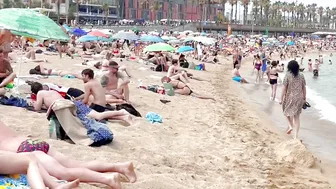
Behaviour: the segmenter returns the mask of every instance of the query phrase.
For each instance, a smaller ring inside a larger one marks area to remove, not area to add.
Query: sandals
[[[172,101],[161,99],[160,98],[160,102],[164,103],[162,104],[166,104]]]

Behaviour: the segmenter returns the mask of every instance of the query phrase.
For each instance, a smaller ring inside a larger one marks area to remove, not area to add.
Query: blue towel
[[[17,174],[13,175],[0,175],[0,188],[3,189],[28,189],[30,188],[28,182],[27,177],[26,175],[22,175]]]
[[[162,123],[162,118],[159,114],[152,112],[150,112],[146,114],[146,118],[149,122],[153,123],[157,122],[158,123]]]
[[[93,110],[88,107],[88,106],[84,104],[80,101],[74,101],[75,106],[77,107],[77,112],[76,110],[77,116],[81,122],[86,128],[88,137],[92,139],[94,142],[93,146],[99,146],[103,145],[108,144],[113,141],[113,135],[112,131],[108,128],[106,124],[97,121],[86,116]]]

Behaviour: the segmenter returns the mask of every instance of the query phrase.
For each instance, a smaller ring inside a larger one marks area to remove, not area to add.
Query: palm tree
[[[326,11],[326,18],[325,16],[326,20],[325,20],[327,25],[327,29],[330,29],[331,19],[331,15],[330,17],[331,11],[330,7],[326,7],[325,13]]]
[[[151,17],[153,17],[152,20],[157,20],[157,11],[158,11],[162,8],[162,4],[161,6],[160,2],[156,1],[154,3],[150,8],[150,9],[152,13],[152,15],[155,15]]]
[[[237,23],[237,18],[238,4],[238,0],[236,0],[235,3],[235,20]]]
[[[259,12],[258,9],[259,11],[259,7],[260,3],[259,5],[259,0],[253,0],[253,5],[252,9],[253,17],[253,24],[259,24],[254,22],[255,21],[257,20],[257,16]]]
[[[233,7],[236,3],[236,0],[229,0],[229,2],[231,6],[230,19],[230,23],[233,23]]]
[[[250,1],[251,0],[242,0],[240,1],[242,5],[244,10],[243,11],[243,23],[244,25],[248,23],[246,23],[248,12],[248,8]]]
[[[105,18],[105,24],[108,25],[108,21],[109,9],[109,5],[106,3],[104,3],[101,8],[102,8]]]
[[[56,0],[56,5],[57,19],[57,23],[60,23],[60,6],[61,2],[60,1],[62,0]]]
[[[227,0],[220,0],[220,2],[222,6],[222,11],[223,17],[226,17],[225,13],[225,9],[226,7],[225,6],[227,2]]]
[[[319,27],[323,27],[323,17],[324,9],[321,5],[318,9],[319,19]]]

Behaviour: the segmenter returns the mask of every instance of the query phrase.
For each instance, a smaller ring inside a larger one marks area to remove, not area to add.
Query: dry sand
[[[286,161],[283,153],[273,150],[281,143],[286,147],[286,141],[274,129],[270,123],[259,119],[255,110],[244,101],[237,91],[237,83],[231,81],[231,63],[223,65],[207,65],[208,72],[192,71],[195,75],[210,81],[191,81],[191,88],[195,91],[203,94],[214,95],[218,101],[202,100],[187,96],[179,96],[167,97],[144,90],[136,88],[138,79],[142,79],[143,84],[160,84],[159,78],[150,75],[160,77],[165,73],[156,73],[149,70],[143,71],[138,68],[147,66],[132,62],[126,62],[125,65],[130,69],[132,76],[130,87],[131,94],[130,99],[143,116],[150,111],[160,114],[163,118],[163,124],[151,124],[144,119],[136,119],[136,123],[129,127],[125,127],[118,123],[108,123],[115,136],[112,144],[97,148],[75,145],[62,141],[55,141],[48,139],[48,123],[45,114],[29,112],[19,108],[0,106],[0,119],[9,126],[21,134],[44,139],[51,143],[55,148],[63,153],[80,160],[100,160],[104,162],[119,162],[130,161],[134,162],[138,180],[135,184],[123,184],[124,188],[131,189],[153,189],[208,188],[219,189],[226,188],[230,189],[255,188],[288,188],[296,189],[319,188],[324,189],[331,188],[326,175],[322,173],[320,166],[315,164],[312,168]],[[48,57],[51,63],[46,65],[47,67],[72,71],[80,71],[86,67],[75,65],[80,63],[80,59],[74,60],[67,58],[59,59],[57,55]],[[76,79],[54,78],[40,80],[40,82],[54,82],[65,86],[82,88],[82,81]],[[29,69],[36,65],[32,63],[23,63],[21,75],[27,75]],[[81,188],[102,188],[101,184],[97,186],[81,184]],[[160,102],[163,97],[172,101],[165,105]],[[299,149],[305,151],[304,146]]]

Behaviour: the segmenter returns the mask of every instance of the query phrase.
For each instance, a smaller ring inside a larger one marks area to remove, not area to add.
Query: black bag
[[[120,110],[123,109],[125,110],[131,114],[137,117],[142,117],[140,113],[130,104],[125,103],[123,104],[116,105],[116,110]]]

